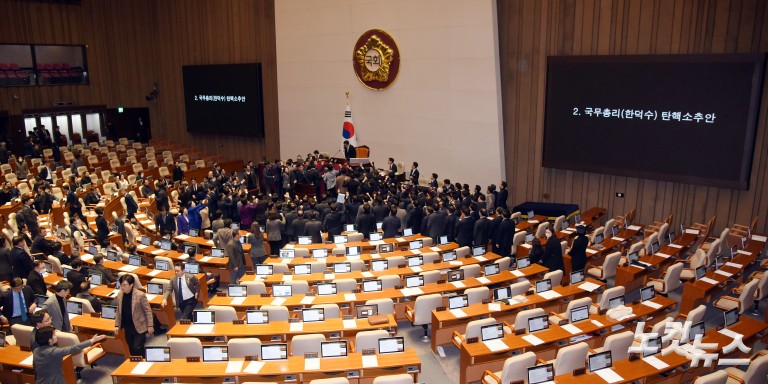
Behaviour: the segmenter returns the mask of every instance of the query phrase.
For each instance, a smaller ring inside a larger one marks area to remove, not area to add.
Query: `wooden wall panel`
[[[607,208],[610,216],[621,215],[636,207],[640,222],[648,223],[675,214],[675,224],[701,222],[717,214],[716,230],[735,222],[747,224],[754,215],[760,215],[759,230],[766,231],[768,200],[768,96],[763,92],[749,191],[743,191],[677,183],[545,168],[541,166],[546,78],[546,57],[550,55],[596,55],[735,53],[768,52],[768,8],[763,0],[498,0],[498,20],[507,176],[512,202],[537,201],[576,203],[583,207],[600,206]],[[638,161],[654,153],[636,152]],[[625,192],[625,198],[615,198],[615,192]]]

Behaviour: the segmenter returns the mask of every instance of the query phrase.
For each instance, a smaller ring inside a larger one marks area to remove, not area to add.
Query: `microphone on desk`
[[[341,149],[339,149],[335,154],[330,157],[333,158],[337,156],[335,155],[338,155],[341,151]]]

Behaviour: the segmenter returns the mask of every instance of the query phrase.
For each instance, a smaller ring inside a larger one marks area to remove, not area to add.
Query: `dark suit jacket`
[[[455,240],[460,246],[472,246],[472,233],[473,229],[469,218],[464,218],[457,221],[454,232]]]
[[[132,195],[126,193],[125,198],[127,213],[128,216],[132,216],[134,214],[138,211],[138,205],[134,199]]]
[[[19,210],[22,215],[23,221],[31,233],[36,234],[39,232],[39,225],[37,219],[37,215],[33,212],[31,207],[27,206],[22,206],[20,210]]]
[[[349,159],[350,158],[356,158],[356,150],[354,146],[350,144],[349,144],[347,148],[344,150],[345,156],[345,158]]]
[[[571,271],[583,270],[585,266],[586,262],[586,249],[588,245],[589,241],[588,236],[577,236],[572,245],[570,250],[571,262]]]
[[[496,196],[495,205],[496,208],[500,208],[499,207],[507,209],[508,191],[507,189],[501,189]]]
[[[305,236],[312,236],[312,242],[318,244],[323,243],[322,234],[321,236],[322,225],[319,221],[315,220],[308,220],[305,225]],[[374,227],[375,229],[375,222]]]
[[[109,235],[109,225],[106,219],[102,216],[97,216],[96,220],[97,229],[97,233],[96,238],[99,245],[102,245],[103,241],[108,239]]]
[[[365,239],[368,239],[370,233],[376,231],[376,222],[375,217],[372,213],[366,214],[363,213],[357,217],[356,223],[357,231],[363,234]]]
[[[400,219],[395,216],[389,216],[385,217],[382,224],[383,238],[393,238],[397,236],[400,229],[401,224]]]
[[[95,273],[99,273],[102,277],[102,282],[108,284],[114,283],[116,280],[112,273],[110,269],[101,264],[93,265],[92,269]]]
[[[343,228],[342,226],[343,216],[341,212],[335,211],[337,212],[331,212],[326,215],[324,221],[323,226],[328,234],[330,240],[333,236],[341,234]]]
[[[78,198],[74,191],[70,190],[67,194],[67,204],[69,205],[70,213],[78,211],[80,211],[82,207]]]
[[[544,250],[544,254],[542,257],[542,261],[543,265],[549,269],[550,271],[559,270],[565,271],[563,258],[562,249],[560,242],[554,235],[548,240]]]
[[[490,227],[490,222],[486,217],[482,217],[475,222],[473,232],[474,246],[483,246],[487,245],[489,239]]]
[[[2,295],[1,301],[3,307],[2,312],[3,316],[9,319],[12,317],[14,304],[13,300],[14,292],[12,289],[7,289]],[[28,308],[35,303],[34,294],[32,288],[25,286],[22,289],[22,293],[27,308]]]
[[[47,290],[45,282],[43,276],[38,272],[33,270],[29,274],[27,278],[27,284],[33,291],[37,295],[45,295]]]
[[[445,234],[445,230],[447,219],[447,214],[443,211],[437,211],[432,214],[428,216],[427,223],[427,230],[428,236],[434,239],[438,238],[440,236]]]
[[[13,265],[13,277],[26,278],[33,269],[34,268],[32,259],[23,248],[15,247],[11,250],[11,256],[10,258]]]
[[[67,274],[66,278],[73,286],[70,292],[71,296],[75,296],[80,293],[84,291],[82,284],[87,280],[87,275],[83,273],[78,270],[72,270]]]
[[[2,248],[0,251],[0,281],[6,281],[10,280],[13,276],[13,262],[11,258],[11,254],[10,250],[6,248]]]

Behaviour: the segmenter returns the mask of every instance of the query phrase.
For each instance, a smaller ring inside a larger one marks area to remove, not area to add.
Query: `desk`
[[[169,327],[176,323],[176,321],[173,303],[169,301],[164,308],[161,304],[163,299],[163,295],[157,295],[147,294],[147,298],[154,313],[158,316],[160,323]],[[117,298],[118,290],[107,286],[104,285],[95,287],[90,290],[91,295],[98,297],[103,300],[111,301]],[[114,322],[113,326],[112,330],[114,330]]]
[[[7,345],[3,348],[0,348],[0,365],[3,367],[0,370],[0,382],[4,384],[18,383],[18,384],[35,382],[35,371],[32,362],[32,352],[23,351],[17,346],[11,346]],[[67,355],[62,362],[62,370],[66,384],[74,384],[77,382],[71,357],[71,355]]]
[[[580,285],[556,286],[552,289],[562,296],[548,300],[537,294],[525,296],[527,301],[517,304],[511,305],[501,302],[486,304],[477,303],[461,309],[468,316],[459,318],[455,317],[450,311],[432,311],[432,321],[431,334],[432,350],[437,353],[437,346],[450,343],[453,332],[456,331],[463,334],[469,321],[475,320],[479,318],[492,317],[500,322],[505,321],[513,323],[516,316],[521,310],[540,307],[554,308],[557,313],[564,312],[569,300],[573,300],[584,297],[592,297],[594,303],[599,293],[605,289],[606,284],[602,282],[589,278],[585,281],[599,285],[600,288],[592,292],[579,288]],[[489,309],[494,303],[501,308],[497,310]]]
[[[553,220],[562,215],[568,218],[579,213],[579,206],[576,204],[562,204],[554,203],[532,202],[525,202],[512,208],[510,212],[521,212],[526,215],[528,211],[533,211],[537,216],[542,215],[551,220]]]
[[[330,255],[326,258],[312,258],[310,252],[310,257],[302,258],[290,258],[268,257],[264,263],[278,264],[278,263],[291,265],[307,263],[318,261],[324,261],[330,264],[336,262],[346,262],[354,260],[360,260],[367,262],[378,259],[384,259],[399,256],[407,257],[419,255],[426,253],[433,252],[441,253],[459,248],[457,243],[449,243],[444,245],[423,247],[423,248],[416,250],[405,249],[407,250],[397,249],[393,252],[385,253],[364,253],[358,256],[336,256]]]
[[[500,370],[506,358],[511,357],[510,353],[516,351],[532,351],[536,352],[558,348],[560,344],[567,343],[572,337],[590,334],[600,334],[599,336],[591,338],[593,345],[596,340],[601,339],[613,332],[612,327],[619,325],[627,325],[628,323],[673,310],[676,304],[675,300],[657,296],[652,301],[660,305],[658,309],[642,304],[634,304],[630,305],[633,309],[634,317],[618,321],[612,319],[605,315],[590,315],[590,321],[582,321],[575,324],[581,332],[573,335],[558,325],[550,325],[549,329],[535,332],[535,336],[542,340],[543,344],[535,346],[527,341],[520,335],[508,334],[502,339],[508,348],[507,350],[493,352],[482,342],[471,343],[463,342],[460,349],[460,366],[462,366],[460,383],[464,384],[481,379],[483,372],[487,369],[494,371]],[[622,327],[621,332],[627,329]]]
[[[111,335],[100,342],[105,352],[124,356],[126,358],[130,357],[130,352],[125,337],[125,332],[119,332],[116,336],[114,335],[115,319],[106,319],[99,317],[95,317],[88,315],[78,315],[69,320],[74,330],[78,330],[75,332],[81,334],[86,334],[88,339],[94,334],[104,334]]]
[[[288,244],[283,247],[285,249],[290,249],[303,248],[311,250],[314,249],[320,249],[325,248],[331,250],[338,247],[359,246],[363,249],[374,249],[380,244],[385,244],[390,243],[395,244],[395,248],[407,247],[409,242],[414,240],[427,239],[429,238],[418,234],[415,235],[384,239],[380,241],[365,241],[350,242],[342,244],[326,243],[315,243],[307,245],[292,244]]]
[[[184,383],[190,379],[214,379],[209,382],[221,382],[222,377],[236,377],[240,382],[251,381],[275,381],[281,383],[307,383],[313,379],[335,377],[348,377],[348,372],[355,372],[359,378],[350,379],[350,383],[370,383],[376,376],[406,373],[414,374],[414,380],[418,380],[418,374],[421,370],[421,363],[415,350],[408,348],[402,353],[376,355],[379,367],[371,368],[364,367],[361,353],[350,353],[347,357],[320,359],[320,370],[305,370],[305,358],[301,356],[290,356],[287,360],[275,361],[266,361],[257,373],[251,373],[243,372],[252,362],[245,362],[236,372],[226,373],[228,362],[188,362],[184,359],[175,359],[168,363],[153,363],[146,373],[140,374],[135,374],[131,372],[139,363],[126,361],[117,368],[112,374],[114,384],[123,380],[138,379],[160,379],[171,378]],[[232,361],[242,361],[242,359],[233,359]]]

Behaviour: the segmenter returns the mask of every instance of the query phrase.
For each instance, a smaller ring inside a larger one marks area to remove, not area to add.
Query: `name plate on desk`
[[[200,357],[198,356],[187,356],[186,359],[187,362],[200,362]]]
[[[129,359],[130,362],[142,362],[142,359],[144,359],[140,356],[130,356]]]

